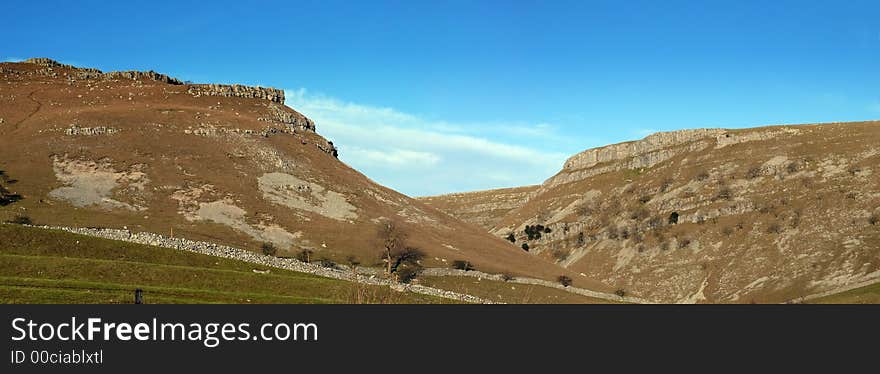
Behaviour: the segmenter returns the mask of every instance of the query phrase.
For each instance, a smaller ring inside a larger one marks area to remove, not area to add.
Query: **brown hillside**
[[[479,217],[480,222],[496,222],[490,231],[501,238],[515,232],[517,243],[528,242],[532,252],[616,289],[658,301],[675,302],[784,302],[880,277],[880,122],[870,122],[768,127],[738,130],[703,129],[654,134],[642,140],[588,150],[570,158],[561,172],[544,183],[525,203],[499,217],[491,217],[501,210],[461,211],[467,207],[478,207],[493,199],[491,192],[464,194],[439,206],[462,218]],[[496,198],[507,203],[507,193]],[[528,224],[533,239],[525,232]]]
[[[477,225],[487,230],[491,230],[507,213],[524,205],[540,186],[523,187],[450,194],[417,198],[420,202],[446,212],[463,221]]]
[[[508,272],[551,280],[565,272],[575,278],[575,285],[607,292],[604,287],[548,261],[536,259],[510,243],[373,182],[336,159],[334,146],[316,133],[313,122],[283,104],[283,91],[256,87],[217,85],[191,85],[154,72],[103,72],[63,65],[47,59],[34,59],[24,63],[0,63],[0,169],[17,182],[4,187],[24,198],[0,209],[0,219],[6,220],[22,214],[41,224],[76,226],[127,227],[134,231],[146,231],[229,244],[257,250],[265,242],[280,248],[280,255],[293,255],[305,247],[315,251],[315,257],[343,262],[352,255],[367,266],[379,262],[381,243],[377,234],[381,222],[395,220],[409,238],[408,244],[422,248],[429,256],[425,265],[445,267],[454,260],[467,260],[486,272]]]

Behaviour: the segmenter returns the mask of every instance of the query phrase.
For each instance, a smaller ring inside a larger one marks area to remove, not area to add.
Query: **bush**
[[[472,264],[468,261],[460,260],[457,260],[453,261],[452,266],[454,269],[466,271],[471,271],[475,269]]]
[[[505,238],[512,243],[516,243],[516,238],[514,233],[509,233],[509,235]]]
[[[569,277],[564,275],[560,275],[557,279],[557,280],[561,285],[565,287],[569,287],[572,283],[572,279]]]
[[[638,199],[639,203],[644,204],[648,203],[652,198],[652,196],[648,195],[643,195]]]
[[[264,255],[271,256],[275,256],[277,253],[277,248],[273,245],[269,243],[263,243],[261,246],[261,251]]]
[[[626,296],[626,292],[624,289],[620,288],[615,291],[615,295],[616,295],[622,298]]]
[[[407,284],[411,282],[418,277],[422,271],[422,268],[417,266],[410,266],[398,269],[395,273],[397,276],[397,280],[401,283]]]
[[[329,259],[321,259],[319,263],[322,267],[333,269],[338,269],[338,264],[333,261]]]
[[[312,250],[308,249],[304,249],[298,253],[296,257],[298,260],[307,263],[311,263],[311,256],[312,256],[314,252]]]
[[[879,218],[877,214],[872,214],[868,219],[868,223],[871,225],[877,225],[879,222],[880,224],[880,216]]]
[[[33,225],[33,221],[27,216],[21,215],[19,215],[14,218],[13,219],[8,221],[10,223],[24,225]]]
[[[514,280],[515,278],[514,276],[508,273],[504,273],[500,275],[503,281],[508,282]]]
[[[530,248],[528,244],[527,243],[523,243],[521,247],[523,250],[528,252]]]
[[[703,181],[707,180],[710,176],[710,175],[707,171],[703,170],[704,171],[700,171],[695,177],[695,180],[699,181]]]
[[[543,233],[549,233],[552,231],[548,229],[550,228],[546,228],[542,225],[538,224],[539,225],[527,225],[524,230],[524,232],[527,236],[528,240],[536,240],[541,238]]]
[[[668,219],[668,223],[671,224],[677,224],[679,220],[679,214],[676,212],[672,212],[669,217]]]
[[[722,229],[722,234],[726,236],[730,236],[734,233],[734,229],[731,227],[727,226]]]

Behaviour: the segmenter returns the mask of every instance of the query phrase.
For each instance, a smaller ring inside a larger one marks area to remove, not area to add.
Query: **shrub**
[[[313,251],[309,249],[304,249],[298,253],[296,257],[299,260],[306,263],[311,263],[311,257],[313,253]]]
[[[543,225],[537,224],[539,225],[527,225],[524,231],[527,236],[528,240],[536,240],[541,238],[543,233],[550,233],[549,228],[545,228]]]
[[[507,273],[503,273],[502,275],[501,273],[501,279],[506,282],[508,282],[513,280],[516,278],[511,274]]]
[[[422,267],[417,267],[409,266],[404,268],[398,269],[395,273],[399,282],[407,284],[411,282],[418,277],[422,270]]]
[[[722,229],[722,234],[726,236],[729,236],[733,234],[734,233],[734,229],[731,227],[727,226]]]
[[[583,232],[580,232],[577,237],[577,239],[576,243],[578,247],[584,246],[586,243],[586,241],[585,236]]]
[[[872,214],[868,219],[868,223],[872,225],[877,225],[879,222],[880,224],[880,216],[879,218],[877,214]]]
[[[452,264],[453,268],[458,270],[469,271],[474,270],[474,268],[472,264],[468,261],[460,260],[454,260]]]
[[[668,223],[671,224],[677,224],[679,220],[679,214],[676,212],[672,212],[669,217],[668,219]]]
[[[782,232],[782,228],[779,224],[774,222],[775,223],[770,224],[767,229],[766,232],[769,234],[778,234]]]
[[[530,248],[528,244],[527,243],[523,243],[521,247],[523,250],[528,252]]]
[[[263,243],[261,246],[261,251],[264,255],[271,256],[275,256],[277,253],[277,248],[273,245],[270,243]]]
[[[8,221],[10,223],[22,225],[32,225],[33,221],[27,216],[23,215],[19,215],[14,218],[13,219]]]
[[[645,204],[649,202],[652,198],[652,196],[648,195],[642,195],[638,200],[641,204]]]
[[[800,168],[799,164],[796,162],[792,162],[788,164],[786,168],[787,172],[791,174],[796,173]]]
[[[323,267],[333,269],[338,269],[338,267],[337,263],[329,259],[320,259],[319,264]]]
[[[700,171],[695,177],[696,180],[699,181],[703,181],[707,180],[710,176],[710,175],[707,171],[703,170],[704,171]]]
[[[616,295],[622,298],[626,296],[626,292],[624,289],[620,288],[615,291],[615,295]]]
[[[512,243],[516,243],[516,238],[514,233],[509,233],[509,235],[505,238]]]
[[[561,285],[565,287],[569,287],[572,283],[572,279],[569,277],[564,275],[560,275],[557,279],[557,280]]]

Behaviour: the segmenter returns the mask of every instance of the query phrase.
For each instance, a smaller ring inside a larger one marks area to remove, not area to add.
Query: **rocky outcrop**
[[[183,82],[175,78],[162,74],[151,71],[116,71],[105,73],[101,76],[104,79],[120,79],[143,80],[151,80],[167,84],[179,85],[183,84]]]
[[[48,58],[38,57],[40,58],[32,58],[22,61],[25,63],[35,64],[36,65],[46,67],[62,67],[75,68],[70,65],[62,64],[52,59]]]
[[[294,128],[302,128],[300,129],[315,131],[316,129],[315,123],[310,119],[296,112],[287,111],[273,103],[268,106],[270,112],[269,116],[259,117],[258,120],[265,122],[276,122],[284,124]]]
[[[587,150],[568,159],[563,168],[567,170],[574,170],[591,167],[601,163],[621,160],[649,153],[664,148],[694,141],[723,134],[728,130],[720,129],[693,129],[668,132],[663,132],[652,134],[641,140],[622,143]]]
[[[188,92],[194,96],[211,96],[232,97],[249,98],[264,99],[273,102],[283,104],[285,99],[283,90],[272,88],[267,88],[256,86],[247,86],[235,84],[234,85],[216,84],[194,84],[188,86]]]
[[[566,161],[561,172],[544,183],[544,187],[549,188],[605,173],[628,169],[649,168],[682,154],[696,152],[714,145],[716,149],[747,142],[769,140],[782,136],[799,134],[800,130],[789,127],[751,131],[733,130],[716,128],[694,129],[655,133],[640,140],[615,144],[587,150],[573,156]]]

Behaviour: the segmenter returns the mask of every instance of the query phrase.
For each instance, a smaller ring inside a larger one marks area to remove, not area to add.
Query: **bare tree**
[[[383,242],[383,249],[382,258],[385,265],[385,271],[387,276],[391,276],[393,272],[394,260],[394,254],[404,247],[404,242],[406,238],[405,234],[400,229],[396,223],[392,221],[388,221],[383,223],[379,231],[379,237]]]

